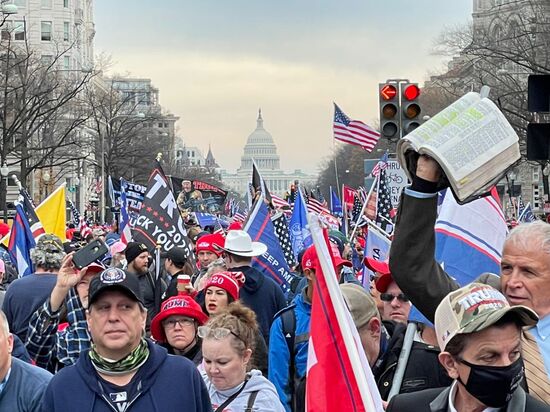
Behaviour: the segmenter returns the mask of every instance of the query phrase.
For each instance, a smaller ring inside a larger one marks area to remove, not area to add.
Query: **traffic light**
[[[543,161],[550,160],[550,123],[540,123],[530,122],[527,128],[527,160],[541,160]],[[546,113],[550,111],[550,75],[529,75],[528,80],[528,110],[534,113],[541,112]]]
[[[421,122],[421,108],[419,103],[420,89],[416,83],[401,83],[400,85],[402,101],[402,136],[404,136],[420,126]]]
[[[550,75],[528,75],[528,111],[533,112],[550,112]]]
[[[398,83],[379,83],[380,125],[380,130],[382,136],[388,139],[396,139],[400,138],[400,114],[399,110],[400,106],[399,102]]]

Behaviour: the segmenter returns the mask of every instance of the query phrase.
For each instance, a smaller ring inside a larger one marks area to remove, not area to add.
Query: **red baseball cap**
[[[319,263],[314,245],[311,245],[305,252],[302,258],[302,269],[316,269],[319,267]],[[337,245],[331,242],[329,242],[330,249],[336,268],[338,268],[341,266],[347,266],[351,268],[352,264],[349,260],[342,259]]]
[[[380,261],[369,257],[364,258],[364,264],[372,271],[380,274],[380,276],[376,279],[375,284],[376,289],[381,293],[385,293],[390,284],[393,280],[390,272],[389,265],[387,261]]]

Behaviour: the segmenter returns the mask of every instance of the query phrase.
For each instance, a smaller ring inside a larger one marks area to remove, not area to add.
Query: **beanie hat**
[[[202,251],[207,251],[211,252],[215,254],[219,257],[221,253],[220,249],[216,248],[216,246],[220,247],[224,247],[224,237],[220,234],[208,234],[210,235],[205,235],[199,238],[196,244],[195,249],[197,254]]]
[[[167,318],[174,315],[186,316],[195,319],[199,325],[203,325],[208,320],[208,316],[203,312],[199,304],[193,300],[194,299],[187,295],[177,295],[166,300],[161,306],[161,311],[151,320],[151,334],[154,339],[159,342],[164,342],[166,338],[162,325],[162,321]]]
[[[141,253],[146,252],[148,251],[147,247],[145,244],[138,242],[129,242],[126,247],[125,252],[125,256],[128,264],[129,264],[138,257]]]
[[[236,300],[238,300],[239,296],[239,290],[241,286],[245,283],[245,275],[241,272],[229,272],[219,272],[214,274],[208,281],[205,287],[205,290],[212,286],[218,287],[224,290]]]

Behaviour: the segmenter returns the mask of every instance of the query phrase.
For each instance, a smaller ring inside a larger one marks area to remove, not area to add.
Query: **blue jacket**
[[[48,383],[52,377],[50,373],[38,367],[34,366],[12,357],[11,371],[7,382],[0,394],[0,412],[11,412],[15,411],[22,412],[36,412],[40,411],[42,399]]]
[[[276,314],[287,305],[286,301],[282,290],[276,282],[272,279],[256,269],[249,266],[242,266],[229,269],[232,271],[242,271],[246,279],[244,284],[239,293],[239,297],[242,303],[243,303],[254,311],[257,317],[257,321],[261,332],[267,345],[269,346],[269,333],[271,325]]]
[[[290,356],[287,343],[283,334],[281,317],[277,316],[271,327],[270,334],[269,354],[268,361],[269,370],[268,375],[269,379],[274,385],[283,405],[288,412],[291,412],[291,389],[290,384],[294,382],[289,377],[289,362]],[[304,338],[309,337],[311,313],[311,303],[307,302],[304,289],[300,294],[295,297],[291,306],[284,310],[294,310],[296,320],[295,343],[295,366],[296,376],[299,378],[305,376],[307,364],[308,340]],[[303,336],[303,341],[299,338]]]
[[[148,341],[148,345],[150,352],[148,359],[131,381],[138,382],[136,394],[132,394],[127,412],[154,412],[184,410],[201,412],[212,411],[209,395],[204,382],[199,372],[191,361],[181,356],[168,355],[165,349]],[[47,388],[42,407],[43,412],[68,411],[91,412],[116,412],[113,406],[105,399],[108,395],[104,391],[98,375],[86,351],[79,358],[76,364],[64,368],[54,376]]]

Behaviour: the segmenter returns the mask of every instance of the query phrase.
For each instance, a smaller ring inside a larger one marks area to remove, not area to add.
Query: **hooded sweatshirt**
[[[140,368],[126,388],[133,388],[127,394],[127,402],[116,406],[107,400],[120,394],[111,394],[104,382],[99,376],[92,364],[87,351],[82,354],[75,365],[66,367],[53,377],[46,391],[44,398],[42,411],[53,412],[77,411],[82,412],[120,412],[119,409],[126,412],[150,412],[173,411],[179,410],[203,412],[212,411],[208,393],[200,374],[192,362],[183,357],[167,355],[167,350],[147,340],[150,355],[144,365]]]
[[[252,408],[253,412],[284,412],[285,410],[279,399],[274,385],[264,377],[260,371],[253,369],[248,373],[249,379],[243,391],[228,405],[224,408],[223,412],[241,412],[246,410],[248,404],[249,398],[253,392],[258,392]],[[232,395],[240,389],[243,383],[241,383],[233,388],[225,390],[217,390],[210,381],[205,371],[201,369],[201,375],[206,383],[212,404],[214,410],[226,401]]]

